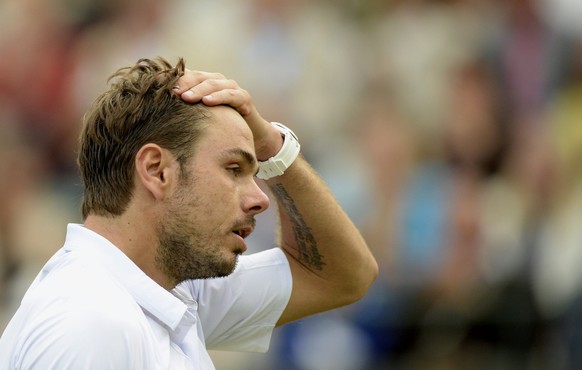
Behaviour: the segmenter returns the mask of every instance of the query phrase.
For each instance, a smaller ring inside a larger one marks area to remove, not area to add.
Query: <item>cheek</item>
[[[231,223],[230,220],[237,217],[238,213],[236,213],[240,207],[238,194],[238,190],[234,187],[227,184],[215,184],[215,185],[206,189],[205,196],[201,197],[201,202],[198,206],[198,210],[206,221],[212,225],[216,225],[217,226]]]
[[[222,225],[228,225],[232,224],[233,220],[240,217],[241,202],[240,197],[240,190],[233,178],[225,171],[224,173],[220,172],[205,173],[204,175],[198,178],[198,182],[190,191],[196,195],[194,196],[196,203],[192,208],[192,212],[197,213],[192,215],[192,218],[201,219],[208,224],[203,227],[211,230],[220,229]]]
[[[228,174],[220,177],[216,177],[216,181],[206,183],[205,194],[209,194],[205,198],[209,203],[220,211],[220,209],[229,209],[239,204],[240,194],[240,190],[236,181],[234,181]]]

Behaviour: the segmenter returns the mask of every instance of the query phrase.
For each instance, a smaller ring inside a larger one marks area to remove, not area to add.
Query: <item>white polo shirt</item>
[[[23,298],[21,305],[0,339],[0,369],[73,370],[94,369],[138,370],[153,369],[214,369],[206,348],[245,351],[267,351],[273,328],[287,304],[291,293],[292,279],[287,259],[279,248],[241,257],[234,273],[225,278],[185,281],[170,293],[148,277],[123,253],[106,239],[80,225],[69,224],[64,246],[48,261]]]

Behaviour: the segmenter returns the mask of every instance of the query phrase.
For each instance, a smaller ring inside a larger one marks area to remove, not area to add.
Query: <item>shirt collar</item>
[[[175,330],[187,311],[187,305],[178,298],[155,282],[148,276],[128,257],[122,251],[101,235],[78,224],[68,224],[64,247],[65,251],[76,251],[87,253],[109,271],[112,275],[134,298],[138,305],[148,312],[172,330]]]

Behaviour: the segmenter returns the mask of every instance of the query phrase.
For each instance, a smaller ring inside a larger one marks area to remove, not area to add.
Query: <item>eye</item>
[[[242,168],[240,165],[236,164],[232,164],[228,166],[227,165],[226,170],[230,172],[234,175],[237,176],[241,174],[242,172]]]

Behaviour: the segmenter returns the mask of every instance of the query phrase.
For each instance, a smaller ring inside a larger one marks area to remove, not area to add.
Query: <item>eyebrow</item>
[[[253,168],[256,168],[256,171],[255,176],[257,172],[258,174],[258,164],[257,160],[253,154],[245,150],[237,148],[238,149],[233,149],[226,151],[227,155],[233,155],[242,158],[247,165]]]

